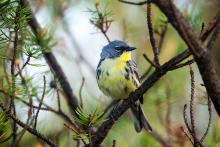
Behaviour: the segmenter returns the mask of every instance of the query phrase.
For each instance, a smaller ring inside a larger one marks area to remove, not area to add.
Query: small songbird
[[[115,99],[124,99],[128,98],[129,94],[137,89],[140,85],[139,76],[138,76],[136,63],[131,59],[131,52],[136,48],[130,46],[126,43],[122,41],[112,41],[102,49],[101,58],[99,62],[98,66],[96,70],[96,76],[98,85],[100,89],[105,95]],[[132,105],[131,108],[132,112],[134,116],[134,123],[135,129],[138,133],[139,132],[144,128],[148,131],[152,131],[152,129],[145,116],[139,104],[144,102],[142,97],[141,99]]]

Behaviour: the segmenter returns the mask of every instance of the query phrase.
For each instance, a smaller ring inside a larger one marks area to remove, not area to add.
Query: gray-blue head
[[[118,40],[114,41],[111,42],[107,45],[103,47],[101,55],[101,60],[105,59],[106,58],[113,58],[118,57],[124,53],[125,52],[131,51],[137,48],[131,47],[126,43],[122,41],[116,41]]]

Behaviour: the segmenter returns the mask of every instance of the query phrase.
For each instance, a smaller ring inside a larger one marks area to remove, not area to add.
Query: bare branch
[[[143,5],[147,3],[147,1],[137,2],[131,2],[124,0],[118,0],[118,1],[126,4],[137,5]],[[147,0],[149,1],[151,0]]]
[[[143,57],[147,60],[145,61],[149,61],[148,62],[151,66],[157,68],[155,69],[159,68],[159,66],[151,61],[147,55],[145,54],[143,54]]]
[[[183,114],[184,122],[187,129],[190,134],[192,131],[189,125],[187,118],[186,109],[187,111],[187,104],[184,105]]]
[[[206,48],[195,34],[193,30],[181,13],[174,5],[173,3],[166,0],[152,0],[153,3],[157,5],[160,9],[167,17],[169,21],[177,31],[179,34],[183,39],[190,49],[191,53],[192,52],[199,69],[201,75],[208,93],[211,98],[216,110],[220,116],[220,83],[216,72],[212,63],[211,56],[210,52]]]
[[[152,26],[151,11],[151,3],[148,3],[147,6],[147,22],[148,28],[150,39],[151,45],[153,50],[154,56],[154,62],[157,66],[158,67],[160,66],[158,54],[159,54],[158,51],[158,47],[157,49],[156,42],[154,36],[153,26]]]
[[[116,147],[116,140],[113,140],[113,142],[112,147]]]
[[[83,77],[81,86],[80,87],[79,93],[80,103],[80,107],[83,108],[83,104],[82,91],[85,81],[85,78]]]
[[[191,134],[194,140],[194,144],[197,144],[197,138],[195,128],[194,108],[195,90],[195,85],[194,72],[191,66],[192,65],[189,65],[190,69],[191,85],[191,90],[190,105],[190,112],[191,128]]]
[[[211,101],[211,100],[208,96],[208,108],[209,116],[208,125],[206,130],[202,137],[201,136],[200,142],[202,143],[206,137],[210,128],[211,124],[212,114],[212,109],[211,104],[212,106]]]
[[[40,101],[36,114],[34,123],[34,127],[36,130],[38,116],[42,105],[43,104],[43,100],[45,96],[46,88],[46,79],[44,75],[43,80],[44,84],[43,87],[43,91]]]
[[[182,126],[181,129],[185,135],[190,141],[193,146],[194,144],[194,143],[190,136],[189,135]]]
[[[23,70],[29,63],[30,59],[30,56],[28,56],[27,59],[21,68],[20,69],[18,65],[19,70],[18,73],[15,74],[15,76],[19,75]]]
[[[17,118],[16,116],[6,110],[6,108],[2,105],[4,104],[0,103],[0,108],[4,111],[5,115],[12,119],[17,124],[23,128],[24,128],[30,133],[36,136],[44,142],[51,146],[52,147],[56,147],[56,145],[48,138],[41,134],[35,129],[28,126]]]
[[[217,18],[217,24],[213,32],[212,36],[211,36],[207,46],[208,49],[210,50],[213,46],[216,40],[217,39],[220,32],[220,13],[219,11],[219,16]]]
[[[16,116],[16,109],[14,100],[15,98],[16,81],[15,68],[17,56],[18,39],[18,34],[19,36],[18,32],[20,28],[19,27],[19,18],[20,20],[19,16],[20,6],[18,5],[16,9],[16,12],[14,20],[15,27],[14,28],[14,34],[15,32],[13,43],[13,50],[11,65],[11,79],[12,83],[10,87],[11,87],[11,91],[12,95],[10,98],[10,103],[9,110],[11,113],[12,111],[15,116]],[[17,127],[15,122],[13,122],[13,133],[12,146],[16,146],[15,145],[17,134]]]
[[[183,63],[177,64],[179,65],[174,66],[171,68],[169,69],[171,70],[175,70],[179,68],[181,68],[185,66],[190,65],[193,63],[194,63],[194,59],[190,59],[192,60],[189,60]]]

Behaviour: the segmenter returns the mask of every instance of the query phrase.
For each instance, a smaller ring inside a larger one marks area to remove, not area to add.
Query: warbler
[[[136,63],[132,60],[131,55],[131,51],[135,50],[136,48],[135,47],[131,47],[126,43],[122,41],[117,41],[117,40],[111,42],[107,45],[103,47],[101,54],[101,58],[98,64],[96,71],[96,77],[98,85],[101,91],[107,96],[117,99],[124,99],[128,98],[129,94],[137,89],[140,85],[140,81],[138,76]],[[143,103],[143,97],[138,101],[131,105],[132,114],[134,115],[134,123],[135,129],[138,133],[139,132],[144,128],[148,131],[152,131],[152,129],[141,108],[140,103]]]

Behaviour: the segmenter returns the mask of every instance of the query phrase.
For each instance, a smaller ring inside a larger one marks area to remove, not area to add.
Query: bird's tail
[[[143,112],[141,107],[139,103],[135,103],[135,104],[131,106],[131,109],[134,116],[134,124],[136,132],[140,132],[142,129],[143,128],[149,132],[153,131],[152,130],[152,128],[144,114],[144,112]]]

